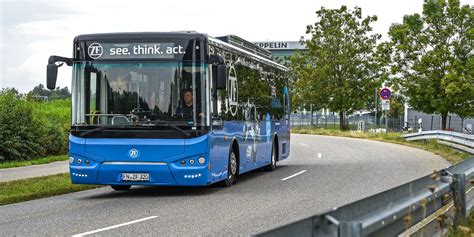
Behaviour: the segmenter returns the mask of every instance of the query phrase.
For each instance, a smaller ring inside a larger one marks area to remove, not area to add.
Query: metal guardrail
[[[378,236],[425,236],[444,235],[447,231],[449,226],[456,226],[466,221],[468,216],[474,205],[474,156],[458,164],[389,190],[344,206],[335,208],[329,211],[300,220],[256,235],[260,237],[277,236],[337,236],[341,237]]]
[[[427,131],[417,133],[405,134],[403,136],[407,141],[420,140],[433,139],[437,139],[439,143],[450,146],[454,148],[465,152],[470,154],[474,154],[474,135],[460,133],[447,131],[437,130]]]

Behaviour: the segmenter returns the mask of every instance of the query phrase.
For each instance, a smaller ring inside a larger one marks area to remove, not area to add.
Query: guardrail
[[[444,235],[450,226],[455,226],[465,222],[474,205],[474,156],[458,164],[397,187],[375,195],[341,207],[337,207],[324,213],[312,216],[256,235],[260,237],[275,236],[337,236],[341,237],[378,236],[394,236],[399,235],[404,236],[417,235],[427,236]]]
[[[454,148],[465,152],[470,154],[474,154],[474,135],[460,133],[447,131],[437,130],[427,131],[417,133],[405,134],[403,136],[407,141],[420,140],[433,139],[437,139],[439,143],[450,146]]]

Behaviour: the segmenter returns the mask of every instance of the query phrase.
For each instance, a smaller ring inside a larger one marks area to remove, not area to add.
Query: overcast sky
[[[423,0],[352,0],[266,1],[253,0],[221,1],[195,1],[183,0],[157,1],[77,0],[0,0],[0,88],[14,87],[23,92],[27,92],[40,83],[45,84],[45,72],[48,56],[53,55],[72,57],[72,40],[76,35],[89,33],[193,30],[215,36],[234,34],[251,41],[262,41],[266,40],[279,41],[295,41],[305,34],[306,25],[314,23],[316,19],[315,11],[323,6],[327,8],[338,8],[342,5],[361,7],[365,15],[378,15],[378,21],[373,24],[375,32],[381,33],[386,40],[388,28],[392,23],[400,22],[405,14],[421,13]],[[57,86],[71,86],[71,67],[64,66],[59,69]],[[474,0],[462,0],[463,4],[473,4]]]

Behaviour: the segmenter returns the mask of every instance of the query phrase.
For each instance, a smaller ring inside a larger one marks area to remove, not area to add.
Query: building
[[[441,130],[441,116],[438,114],[428,114],[415,110],[411,108],[407,105],[405,105],[404,122],[404,127],[410,128],[414,131],[422,131],[437,130]],[[454,114],[449,114],[447,118],[446,125],[446,130],[457,132],[470,134],[474,134],[474,118],[461,118]]]
[[[261,48],[263,48],[268,50],[272,53],[272,57],[274,61],[282,63],[289,62],[289,57],[294,54],[297,50],[306,50],[305,46],[298,41],[260,41],[258,42],[254,42],[255,44]]]

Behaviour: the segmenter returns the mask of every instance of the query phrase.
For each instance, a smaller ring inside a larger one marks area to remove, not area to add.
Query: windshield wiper
[[[158,120],[154,120],[149,122],[154,126],[159,126],[170,127],[180,132],[186,136],[188,137],[191,135],[184,130],[176,126],[169,123],[169,122]]]
[[[178,131],[188,137],[190,136],[190,134],[184,130],[174,125],[167,123],[169,122],[154,120],[156,121],[151,121],[152,125],[156,127],[158,126],[169,127],[170,127]],[[117,125],[113,125],[111,126],[101,126],[91,130],[89,130],[79,135],[82,137],[84,137],[87,135],[107,129],[114,128],[119,128],[123,129],[131,126]]]
[[[111,126],[101,126],[91,130],[89,130],[79,135],[82,137],[86,136],[86,135],[100,131],[111,128],[125,128],[125,126],[115,125]]]

